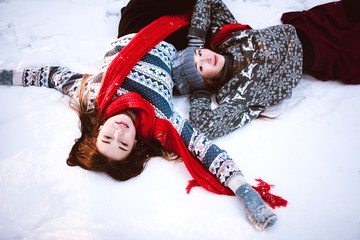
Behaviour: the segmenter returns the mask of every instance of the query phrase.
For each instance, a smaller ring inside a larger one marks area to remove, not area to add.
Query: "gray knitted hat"
[[[175,87],[178,89],[181,94],[189,94],[192,90],[199,89],[205,89],[206,87],[204,80],[198,72],[195,66],[194,57],[194,53],[195,47],[188,47],[183,50],[176,53],[173,57],[171,62],[172,68],[172,76],[175,83]]]

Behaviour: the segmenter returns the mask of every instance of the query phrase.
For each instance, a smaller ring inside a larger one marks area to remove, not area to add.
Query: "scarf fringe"
[[[281,197],[270,193],[270,189],[275,186],[267,183],[261,179],[254,179],[259,182],[257,186],[252,186],[252,188],[256,190],[260,195],[264,201],[265,202],[272,208],[274,209],[277,207],[282,207],[280,206],[286,207],[288,202],[284,199]]]
[[[189,180],[188,185],[186,188],[186,192],[188,195],[193,187],[201,186],[194,178],[193,180]]]
[[[270,189],[275,186],[267,183],[261,179],[254,179],[259,182],[257,186],[252,186],[253,189],[257,191],[265,203],[266,202],[271,208],[275,209],[277,207],[286,207],[288,202],[288,201],[279,196],[270,193]],[[189,180],[188,184],[189,185],[185,188],[188,195],[193,187],[201,186],[197,181],[193,179],[194,180]]]

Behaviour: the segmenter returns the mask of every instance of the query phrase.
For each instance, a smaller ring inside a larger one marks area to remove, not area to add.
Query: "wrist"
[[[238,175],[231,178],[232,179],[228,182],[228,186],[235,194],[236,192],[242,185],[247,184],[247,182],[243,176],[242,175]]]
[[[207,32],[208,31],[199,28],[190,27],[188,33],[188,38],[198,38],[202,40],[204,43],[206,38]]]
[[[193,92],[192,92],[190,96],[191,100],[193,100],[199,98],[203,98],[211,100],[211,93],[209,91],[205,90],[197,90]]]
[[[22,86],[22,82],[23,70],[14,70],[13,73],[13,77],[12,82],[14,86]]]

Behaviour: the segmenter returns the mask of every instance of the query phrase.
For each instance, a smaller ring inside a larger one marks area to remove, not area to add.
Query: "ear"
[[[137,144],[137,140],[135,138],[134,143],[134,144],[132,148],[132,149],[136,149],[135,148]]]

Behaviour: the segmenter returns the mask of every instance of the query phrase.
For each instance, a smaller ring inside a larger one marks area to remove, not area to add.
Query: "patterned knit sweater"
[[[230,55],[233,59],[233,65],[244,60],[248,65],[240,71],[218,91],[216,98],[219,105],[214,109],[211,108],[211,98],[209,94],[193,94],[190,99],[190,122],[198,129],[211,138],[220,137],[241,127],[261,114],[267,107],[280,103],[283,99],[291,97],[292,89],[300,82],[302,71],[302,48],[294,27],[290,25],[278,25],[259,30],[249,30],[233,32],[228,39],[218,46],[217,50],[223,55]],[[221,0],[198,0],[193,15],[188,37],[197,37],[204,41],[208,40],[208,35],[214,34],[225,24],[235,23],[237,21]]]
[[[144,56],[133,68],[117,91],[116,96],[119,96],[128,92],[137,92],[152,105],[155,111],[156,117],[169,120],[178,132],[190,153],[201,161],[211,173],[213,173],[222,184],[227,187],[230,180],[236,176],[242,176],[242,173],[225,151],[221,149],[210,141],[204,134],[197,131],[189,122],[185,120],[175,111],[172,96],[173,82],[171,78],[171,69],[170,60],[177,50],[172,45],[162,41]],[[22,82],[23,86],[42,86],[56,89],[78,100],[80,84],[83,74],[75,73],[64,67],[47,67],[28,69],[23,70]],[[104,60],[104,64],[98,74],[88,77],[85,88],[90,95],[89,104],[93,107],[93,102],[99,92],[104,73],[111,61],[115,58],[116,54],[128,44],[134,35],[133,33],[120,38],[113,42],[110,49],[105,55]]]

